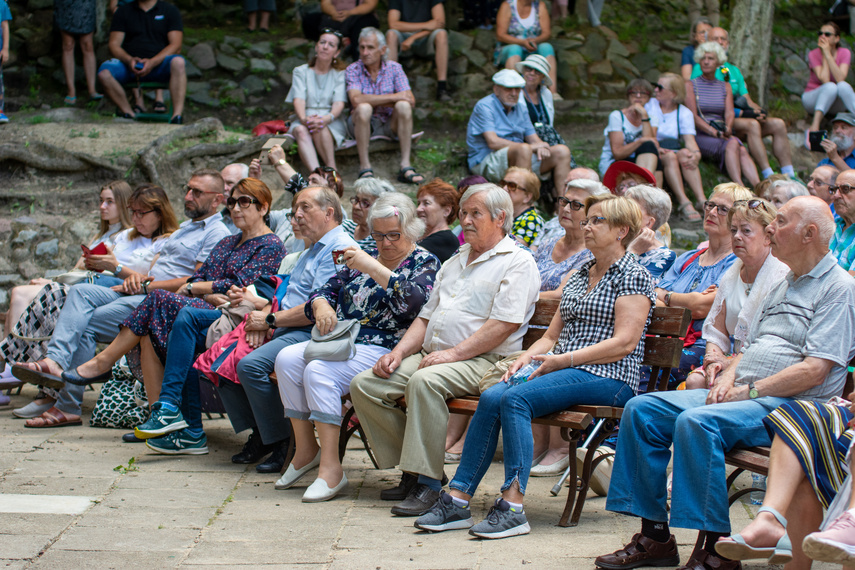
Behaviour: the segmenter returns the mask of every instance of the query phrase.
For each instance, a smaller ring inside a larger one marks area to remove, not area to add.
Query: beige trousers
[[[378,465],[382,470],[397,466],[403,471],[423,475],[436,479],[442,479],[447,426],[449,414],[445,401],[451,398],[479,394],[479,381],[491,366],[500,359],[500,355],[486,354],[465,361],[435,365],[419,370],[419,364],[426,353],[422,351],[404,359],[389,379],[379,378],[370,369],[355,376],[350,386],[350,394],[360,422],[360,429],[368,440]],[[406,397],[407,413],[395,405],[401,396]]]

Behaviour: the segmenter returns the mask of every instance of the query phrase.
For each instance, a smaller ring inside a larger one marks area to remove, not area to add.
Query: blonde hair
[[[525,178],[525,192],[531,196],[532,202],[538,201],[540,196],[540,192],[541,180],[530,169],[514,166],[510,166],[505,172],[505,177],[509,173],[519,173]]]
[[[638,205],[634,200],[621,196],[609,194],[589,196],[585,201],[585,214],[587,215],[590,208],[596,204],[600,204],[603,217],[611,228],[623,226],[628,227],[628,232],[621,241],[621,245],[625,248],[635,239],[642,227],[642,214]]]
[[[754,208],[749,207],[749,200],[737,200],[728,212],[727,222],[729,227],[732,223],[732,220],[735,214],[739,214],[749,222],[756,221],[765,229],[776,217],[777,210],[771,202],[761,198],[753,198],[760,201],[762,205]]]
[[[733,203],[741,200],[748,200],[755,197],[755,195],[748,188],[732,182],[716,185],[710,195],[721,194],[728,197]]]
[[[667,83],[667,87],[675,93],[675,97],[674,101],[678,104],[684,103],[686,96],[685,82],[682,77],[670,72],[660,74],[659,83],[662,84],[663,80]]]

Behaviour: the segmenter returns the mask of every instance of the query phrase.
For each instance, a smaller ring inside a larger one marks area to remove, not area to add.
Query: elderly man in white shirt
[[[416,320],[395,348],[381,358],[373,368],[356,376],[351,385],[351,396],[360,420],[360,428],[369,441],[380,469],[398,466],[405,473],[399,486],[382,492],[381,499],[402,501],[392,508],[392,513],[401,516],[419,516],[435,503],[442,485],[445,438],[449,413],[445,401],[450,398],[478,394],[480,378],[496,361],[522,348],[522,341],[538,297],[540,279],[535,262],[529,252],[517,246],[508,234],[512,228],[513,208],[508,193],[491,183],[470,186],[460,201],[460,218],[467,243],[445,263],[437,276],[431,297]],[[394,403],[403,396],[407,399],[406,413]]]

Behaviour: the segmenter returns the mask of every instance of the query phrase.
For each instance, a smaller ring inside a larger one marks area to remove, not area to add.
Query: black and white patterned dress
[[[94,32],[96,19],[96,4],[95,0],[55,0],[54,6],[55,10],[54,14],[57,27],[61,30],[67,33],[77,35],[88,34]]]

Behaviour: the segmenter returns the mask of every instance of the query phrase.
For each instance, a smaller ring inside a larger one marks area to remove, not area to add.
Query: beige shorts
[[[508,168],[508,146],[491,153],[480,163],[471,169],[472,173],[478,175],[482,176],[489,181],[496,183],[500,182]],[[532,153],[532,163],[531,170],[541,178],[541,164],[535,153]]]

